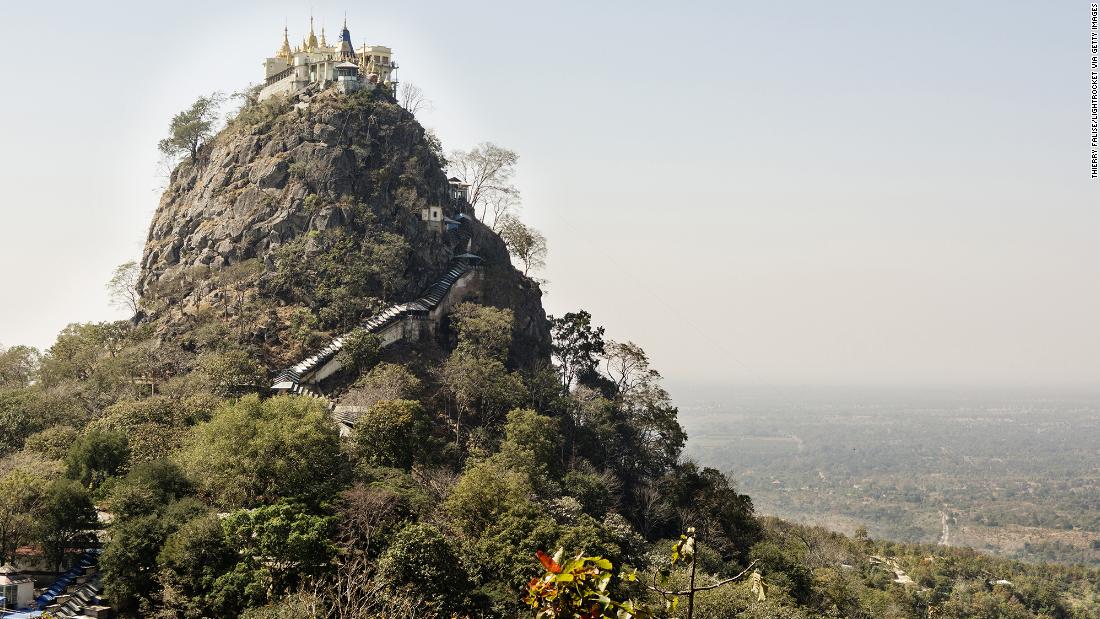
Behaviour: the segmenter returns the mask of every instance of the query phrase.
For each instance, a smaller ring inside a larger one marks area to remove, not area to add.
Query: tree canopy
[[[311,399],[283,396],[262,400],[258,396],[252,395],[220,407],[210,421],[197,426],[190,444],[180,454],[179,462],[195,482],[199,493],[219,505],[230,507],[248,507],[284,498],[316,502],[332,495],[339,486],[343,475],[338,434],[322,404]]]
[[[192,161],[197,158],[199,150],[206,141],[214,135],[220,108],[224,100],[224,95],[216,92],[208,96],[201,96],[187,109],[178,113],[172,118],[169,128],[169,136],[159,142],[158,147],[165,156],[173,157],[184,154],[188,155]]]

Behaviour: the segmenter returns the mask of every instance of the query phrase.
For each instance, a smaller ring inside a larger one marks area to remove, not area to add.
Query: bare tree
[[[514,215],[506,213],[496,221],[500,222],[500,234],[511,254],[523,262],[523,275],[527,276],[532,269],[537,270],[545,266],[545,259],[548,252],[546,238],[535,229],[524,224]]]
[[[420,111],[429,111],[431,108],[431,102],[427,99],[425,94],[421,88],[415,84],[410,82],[402,82],[399,88],[398,97],[399,104],[406,110],[415,115]]]
[[[651,484],[643,487],[637,491],[636,496],[638,507],[638,513],[641,518],[639,529],[644,536],[648,536],[654,526],[667,518],[671,509],[661,491]]]
[[[494,231],[499,234],[509,218],[514,218],[520,206],[519,192],[510,193],[506,192],[491,192],[484,196],[484,202],[480,219]]]
[[[605,355],[607,374],[617,385],[617,392],[621,395],[629,395],[659,382],[662,378],[660,374],[649,366],[648,356],[642,348],[632,342],[621,343],[609,340],[605,346]]]
[[[401,498],[389,490],[358,484],[340,494],[338,505],[337,522],[340,542],[345,554],[361,553],[365,556],[371,556],[372,544],[377,544],[380,540],[380,533],[390,527],[403,516]]]
[[[453,151],[448,156],[448,165],[450,173],[469,185],[468,200],[479,220],[493,227],[498,219],[507,213],[513,212],[519,205],[519,190],[511,183],[519,157],[515,152],[485,141],[470,151]]]
[[[118,266],[107,284],[107,288],[110,296],[112,305],[130,311],[132,315],[137,313],[140,299],[138,288],[140,269],[135,261],[128,261]]]
[[[393,617],[412,619],[434,619],[439,616],[424,599],[417,597],[415,592],[395,590],[392,584],[379,580],[374,576],[372,563],[366,556],[357,553],[338,558],[333,573],[304,584],[301,591],[291,597],[287,602],[297,602],[301,612],[306,612],[307,616],[328,619],[385,619]]]
[[[659,594],[667,601],[671,602],[682,596],[687,596],[686,619],[693,619],[695,615],[694,611],[695,599],[698,593],[716,589],[739,580],[748,574],[753,570],[751,578],[751,590],[757,601],[766,601],[766,588],[759,571],[753,569],[760,559],[753,559],[744,570],[734,576],[722,579],[707,585],[697,586],[696,535],[694,527],[688,527],[686,535],[681,535],[680,541],[673,547],[672,564],[687,563],[689,570],[689,579],[688,588],[681,590],[670,590],[657,585],[661,572],[653,572],[652,583],[643,583],[647,589]]]

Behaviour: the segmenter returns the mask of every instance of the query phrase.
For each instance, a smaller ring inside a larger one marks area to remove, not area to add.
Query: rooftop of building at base
[[[260,100],[276,95],[289,96],[315,84],[322,88],[333,86],[344,92],[375,88],[380,86],[396,89],[398,64],[394,61],[392,48],[382,45],[363,44],[356,50],[345,18],[338,40],[330,45],[322,27],[319,38],[315,31],[314,20],[311,15],[309,32],[298,46],[291,46],[288,27],[284,28],[283,40],[275,55],[264,60],[264,82],[259,95]]]

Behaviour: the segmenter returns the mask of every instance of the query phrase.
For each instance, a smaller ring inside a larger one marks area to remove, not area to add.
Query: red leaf
[[[556,574],[560,573],[562,568],[551,556],[541,550],[537,550],[536,554],[540,562],[547,571]]]

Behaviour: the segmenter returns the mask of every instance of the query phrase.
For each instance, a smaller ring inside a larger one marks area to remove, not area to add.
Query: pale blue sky
[[[525,218],[550,237],[548,310],[589,309],[612,337],[634,340],[650,352],[658,368],[675,382],[873,384],[1100,385],[1100,183],[1088,178],[1088,2],[666,2],[475,2],[311,3],[332,34],[346,9],[353,38],[395,47],[404,80],[420,84],[436,106],[420,118],[453,149],[488,139],[519,151]],[[261,59],[276,50],[285,18],[295,39],[305,34],[311,2],[4,2],[0,7],[0,39],[9,51],[0,110],[0,264],[6,265],[0,314],[0,343],[46,346],[67,322],[113,318],[103,287],[114,265],[138,257],[157,198],[157,144],[171,115],[205,92],[237,89],[261,78]]]

